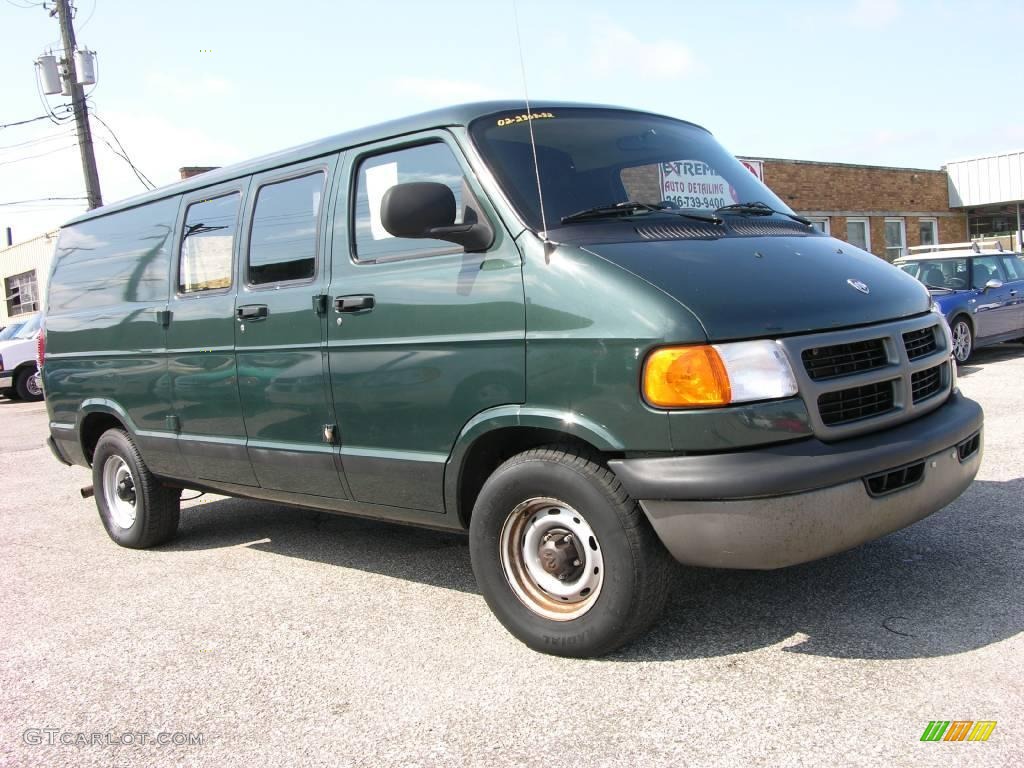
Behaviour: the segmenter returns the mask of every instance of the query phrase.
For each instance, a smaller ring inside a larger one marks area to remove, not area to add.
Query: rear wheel
[[[973,350],[973,333],[970,324],[963,316],[954,319],[951,327],[953,344],[953,354],[958,363],[965,363],[969,358]]]
[[[180,490],[166,488],[150,473],[130,436],[122,430],[110,429],[101,436],[95,448],[93,459],[93,481],[95,497],[100,517],[111,539],[122,546],[132,548],[147,548],[161,544],[173,538],[177,530],[180,512]]]
[[[40,401],[43,397],[43,391],[34,367],[19,370],[16,380],[15,389],[19,398],[26,401]]]
[[[644,633],[659,617],[668,593],[673,563],[636,503],[625,493],[614,474],[591,458],[559,448],[541,448],[517,455],[498,468],[482,487],[470,521],[470,549],[473,568],[483,596],[498,619],[517,638],[535,650],[562,656],[591,657],[607,653]]]

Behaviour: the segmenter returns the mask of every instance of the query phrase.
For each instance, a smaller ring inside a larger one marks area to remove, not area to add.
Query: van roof
[[[94,209],[69,220],[64,226],[68,226],[147,203],[268,170],[294,162],[329,154],[360,145],[427,130],[457,126],[465,126],[479,117],[494,113],[511,111],[526,112],[524,101],[504,100],[462,104],[443,108],[357,129],[286,149],[211,171]],[[613,109],[665,117],[656,113],[608,105],[566,102],[538,101],[531,105],[531,111],[570,108]],[[688,123],[704,130],[702,126]]]

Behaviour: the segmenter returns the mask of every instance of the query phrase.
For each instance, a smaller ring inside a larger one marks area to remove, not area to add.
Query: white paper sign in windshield
[[[739,197],[732,185],[709,165],[699,160],[682,160],[674,162],[660,163],[659,171],[662,199],[672,203],[680,208],[713,210],[721,206],[739,202]]]

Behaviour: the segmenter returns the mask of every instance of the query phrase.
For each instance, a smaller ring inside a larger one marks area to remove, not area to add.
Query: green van
[[[90,466],[100,519],[117,544],[139,548],[164,544],[178,529],[180,490],[188,488],[468,533],[472,564],[482,595],[507,630],[536,650],[568,656],[599,656],[640,635],[655,621],[670,589],[674,560],[695,566],[770,569],[824,557],[901,528],[951,503],[973,481],[982,456],[982,411],[957,390],[948,328],[919,281],[870,254],[818,232],[697,125],[653,114],[600,106],[495,102],[449,108],[330,138],[196,177],[80,216],[61,229],[46,302],[43,372],[53,452],[63,463]]]

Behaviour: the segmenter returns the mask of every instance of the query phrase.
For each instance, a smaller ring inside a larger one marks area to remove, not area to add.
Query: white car
[[[37,314],[28,319],[22,326],[9,340],[0,342],[0,394],[7,397],[33,401],[43,399],[43,393],[37,372],[37,340],[43,315]]]

